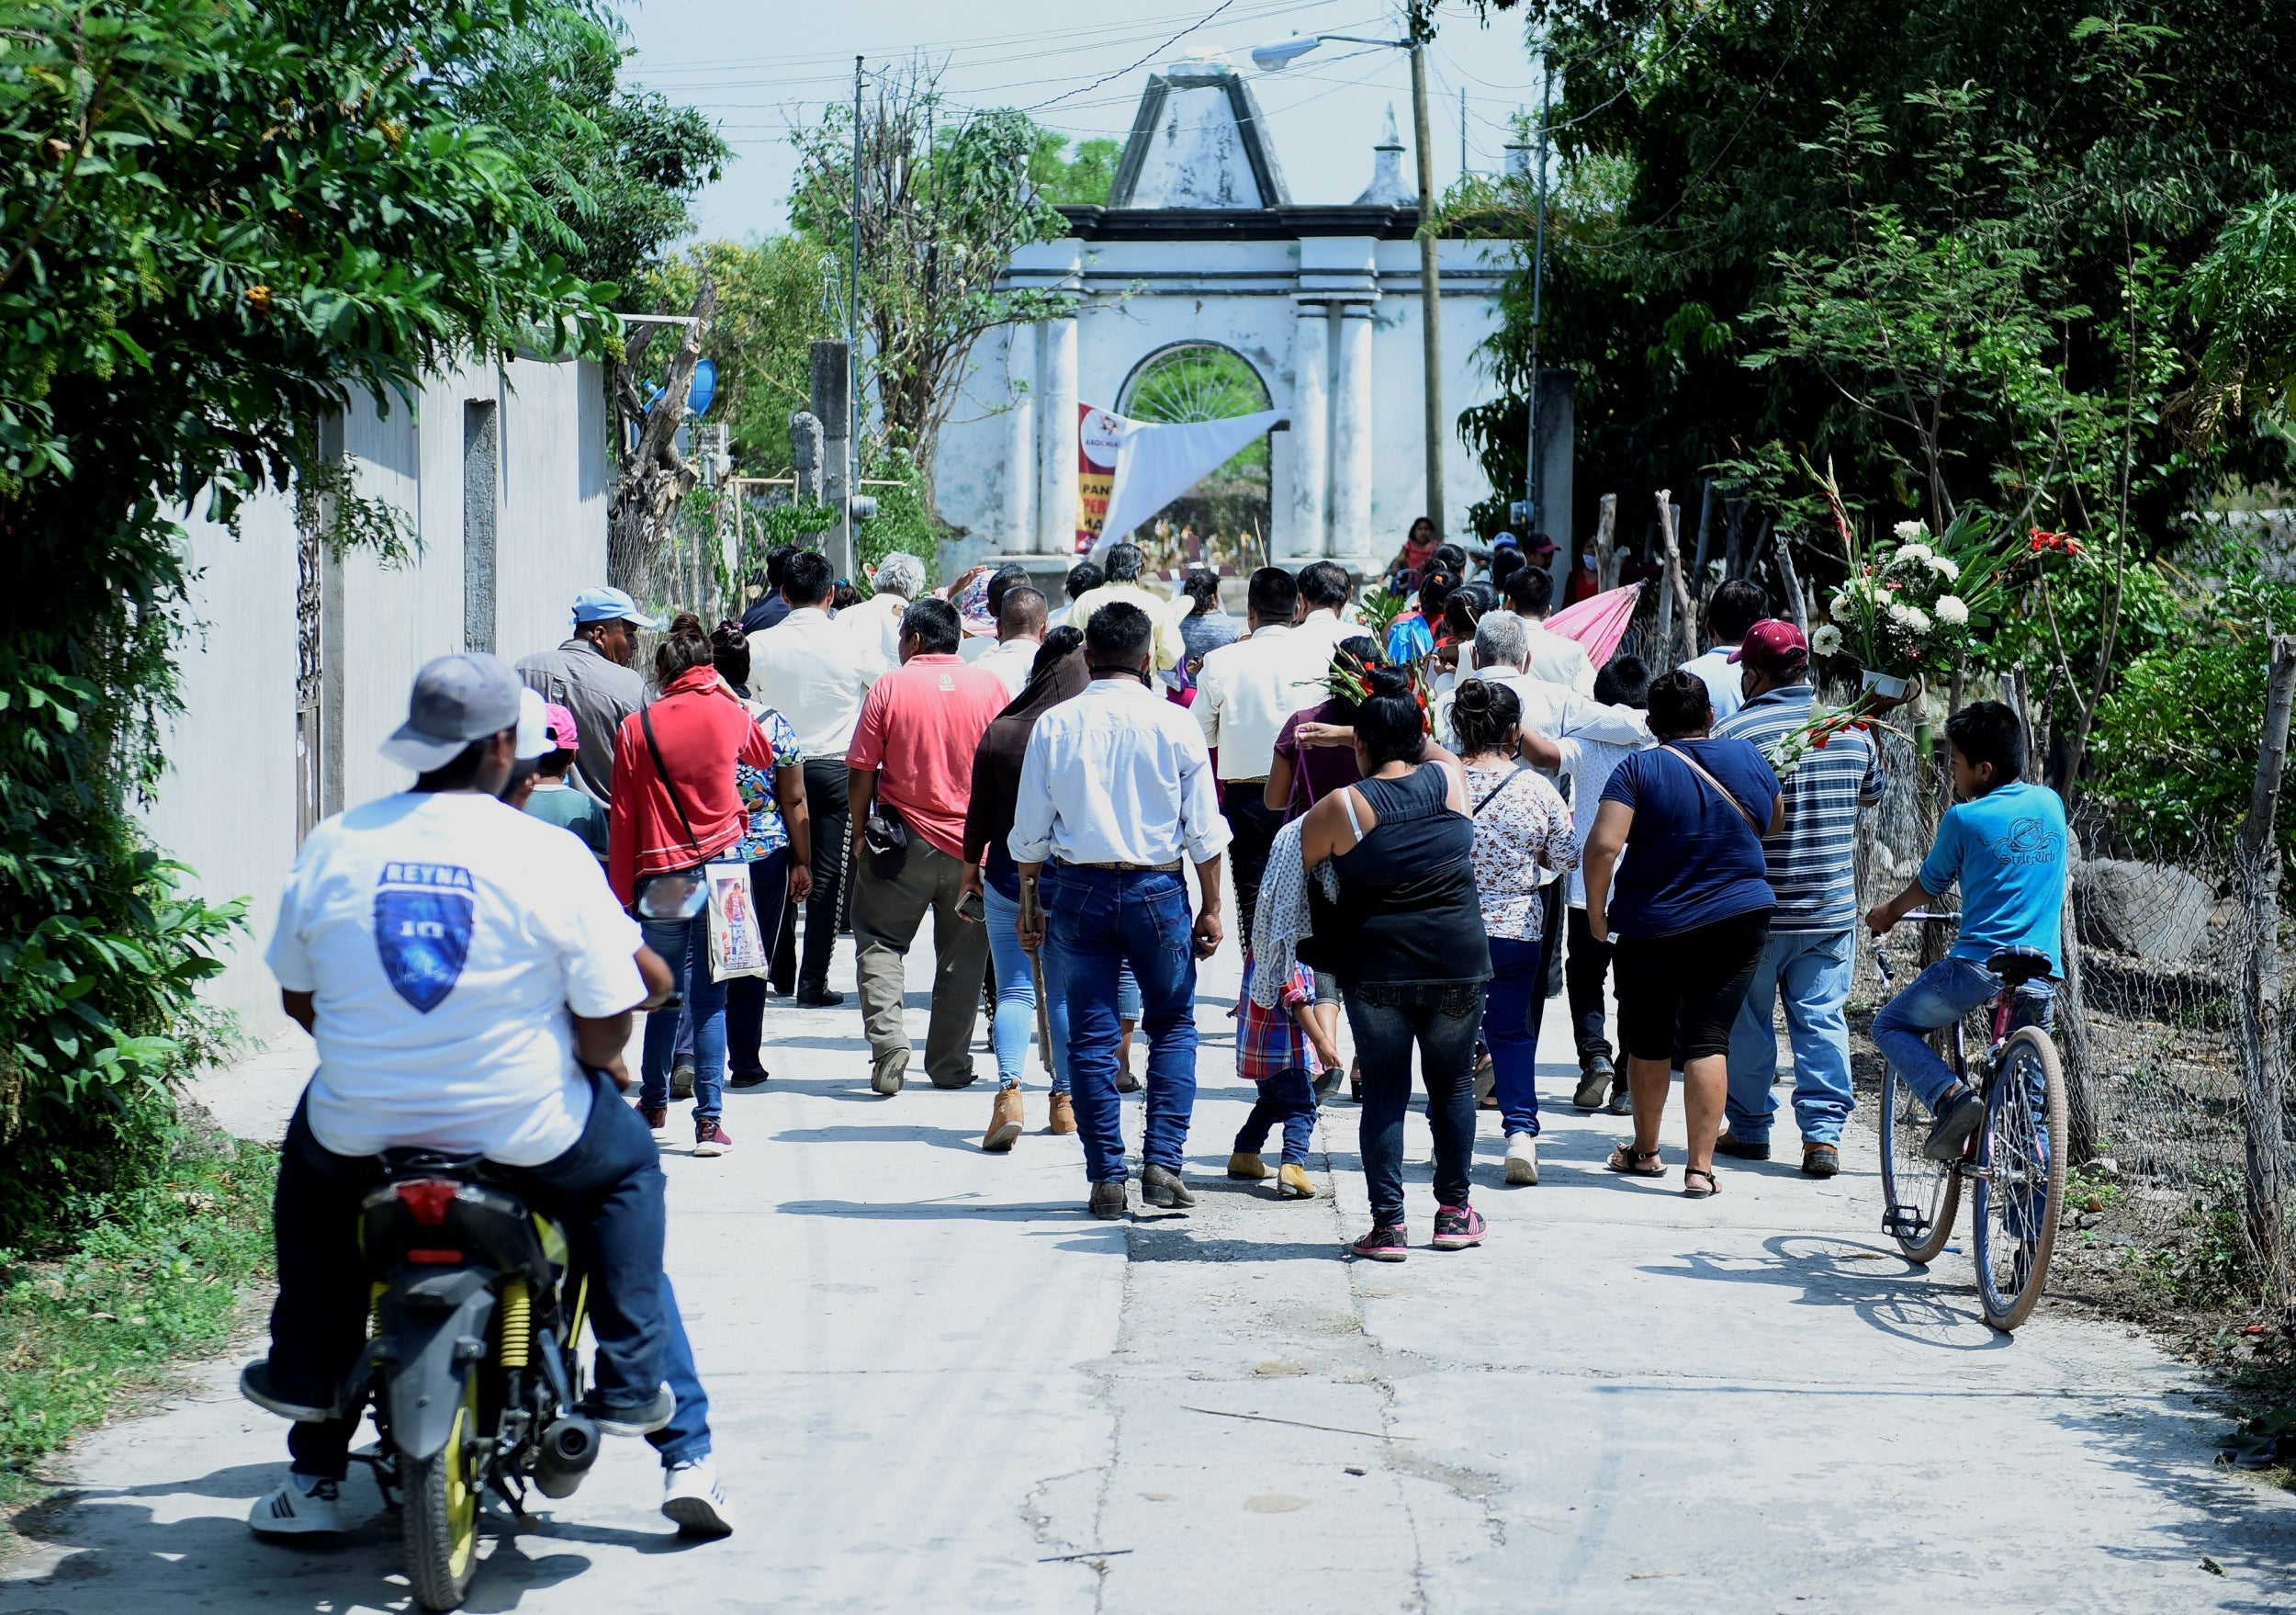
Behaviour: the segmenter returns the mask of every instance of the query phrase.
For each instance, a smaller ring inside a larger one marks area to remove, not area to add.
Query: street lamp
[[[1443,459],[1446,434],[1442,393],[1439,273],[1436,237],[1431,227],[1434,212],[1433,152],[1426,85],[1425,45],[1432,37],[1433,0],[1412,0],[1406,9],[1408,34],[1401,40],[1332,34],[1298,35],[1252,48],[1254,65],[1266,72],[1280,71],[1325,42],[1344,42],[1402,50],[1410,54],[1420,219],[1419,237],[1423,293],[1423,336],[1426,511],[1440,541],[1445,530],[1445,487]]]

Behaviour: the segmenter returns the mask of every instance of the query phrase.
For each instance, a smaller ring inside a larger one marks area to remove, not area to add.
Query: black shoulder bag
[[[691,920],[708,904],[705,862],[689,816],[662,757],[650,720],[649,706],[639,707],[641,727],[657,774],[669,796],[697,859],[691,866],[662,872],[643,878],[636,884],[633,906],[639,919],[659,921]]]

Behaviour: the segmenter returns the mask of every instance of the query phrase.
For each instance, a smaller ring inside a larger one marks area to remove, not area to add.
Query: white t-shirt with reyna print
[[[473,792],[388,796],[326,820],[306,839],[288,877],[266,961],[284,989],[314,993],[319,1067],[306,1091],[308,1122],[322,1147],[354,1158],[400,1146],[480,1154],[509,1166],[535,1166],[576,1144],[590,1113],[591,1085],[575,1060],[570,1013],[598,1019],[632,1008],[647,995],[635,958],[642,934],[613,898],[595,856],[569,831]]]

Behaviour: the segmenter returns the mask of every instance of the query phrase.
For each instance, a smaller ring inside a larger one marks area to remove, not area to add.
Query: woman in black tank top
[[[1490,957],[1469,860],[1474,837],[1458,761],[1425,740],[1424,714],[1401,674],[1377,669],[1356,722],[1356,742],[1364,779],[1319,801],[1302,824],[1301,860],[1310,871],[1329,857],[1339,882],[1336,902],[1308,882],[1312,937],[1301,940],[1300,957],[1339,979],[1364,1078],[1359,1144],[1375,1225],[1354,1247],[1356,1255],[1391,1262],[1407,1253],[1401,1148],[1414,1045],[1426,1083],[1435,1147],[1435,1248],[1455,1250],[1480,1243],[1485,1225],[1470,1205],[1469,1175],[1476,1123],[1471,1072]]]

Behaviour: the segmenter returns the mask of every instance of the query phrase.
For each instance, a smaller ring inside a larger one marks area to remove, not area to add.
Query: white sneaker
[[[276,1488],[255,1502],[249,1515],[250,1529],[258,1535],[276,1536],[341,1533],[338,1482],[298,1474],[291,1471]]]
[[[707,1456],[694,1461],[676,1464],[665,1471],[665,1485],[661,1512],[678,1524],[682,1532],[717,1536],[730,1535],[735,1529],[729,1506],[717,1482],[713,1461]]]
[[[1508,1135],[1505,1162],[1505,1181],[1512,1185],[1536,1185],[1539,1180],[1536,1141],[1536,1135],[1525,1132]]]

